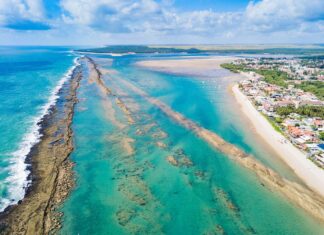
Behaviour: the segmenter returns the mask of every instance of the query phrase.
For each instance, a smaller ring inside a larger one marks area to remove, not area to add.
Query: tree
[[[322,140],[324,140],[324,132],[320,132],[319,134],[319,138]]]

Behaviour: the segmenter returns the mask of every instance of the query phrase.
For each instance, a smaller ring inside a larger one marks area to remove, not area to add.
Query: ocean
[[[33,145],[39,141],[40,136],[38,123],[49,110],[50,106],[55,104],[57,97],[57,93],[64,82],[68,79],[74,65],[74,56],[70,48],[48,47],[0,47],[0,147],[0,211],[3,211],[8,205],[15,204],[24,197],[26,188],[30,182],[28,178],[29,172],[29,166],[25,163],[26,157]]]
[[[144,59],[165,59],[158,56],[97,56],[91,55],[104,71],[103,80],[113,95],[103,95],[99,85],[90,79],[83,79],[78,94],[79,100],[73,122],[76,148],[71,157],[75,164],[76,187],[60,209],[64,213],[61,234],[322,234],[323,226],[308,215],[302,209],[297,208],[280,195],[265,188],[251,171],[244,169],[186,129],[174,122],[158,109],[129,87],[126,83],[131,83],[152,97],[161,100],[172,108],[204,127],[214,131],[228,141],[237,145],[289,179],[298,181],[292,172],[267,149],[254,135],[243,120],[228,91],[228,86],[233,80],[225,79],[230,73],[224,70],[218,70],[209,76],[201,77],[181,76],[150,71],[136,67],[135,62]],[[129,115],[119,106],[116,96],[123,102],[132,114],[130,122]],[[172,164],[170,156],[178,162]]]
[[[227,78],[230,72],[220,69],[207,76],[181,76],[145,70],[136,66],[134,62],[145,59],[181,58],[176,55],[128,55],[122,56],[90,55],[103,70],[103,80],[113,95],[104,94],[99,83],[90,78],[84,62],[83,67],[85,73],[77,93],[78,99],[72,124],[75,148],[70,157],[75,164],[74,168],[75,186],[67,199],[59,208],[63,212],[61,234],[247,234],[311,234],[318,235],[323,234],[324,226],[279,194],[264,187],[253,173],[239,165],[223,154],[217,151],[197,136],[175,122],[133,90],[128,84],[132,84],[152,97],[162,101],[176,111],[204,127],[215,132],[227,141],[236,145],[254,156],[263,163],[293,181],[299,181],[293,173],[252,133],[229,92],[228,85],[235,80]],[[1,210],[23,198],[28,181],[28,166],[25,162],[25,158],[30,148],[39,138],[38,122],[55,102],[56,93],[64,81],[69,78],[69,73],[75,64],[74,60],[78,55],[72,53],[70,48],[32,47],[5,47],[0,49],[0,131],[0,167]]]

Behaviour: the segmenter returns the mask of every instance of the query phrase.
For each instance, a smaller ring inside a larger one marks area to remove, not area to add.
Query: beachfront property
[[[306,154],[308,158],[321,168],[324,168],[324,122],[322,112],[324,105],[324,101],[320,100],[317,96],[310,92],[304,91],[298,88],[292,83],[286,86],[281,86],[269,83],[264,80],[262,76],[252,71],[240,72],[248,78],[239,83],[239,89],[246,95],[256,108],[260,112],[269,120],[276,130],[282,134],[293,144]],[[273,64],[269,63],[262,65],[256,61],[260,61],[260,59],[241,59],[233,63],[242,65],[242,61],[249,61],[249,67],[256,69],[270,69],[276,67],[278,70],[278,63],[283,67],[279,68],[287,68],[286,64],[294,65],[289,68],[298,68],[297,64],[300,64],[300,60],[289,59],[273,60]],[[301,69],[295,69],[296,72],[290,76],[301,76],[302,80],[310,79],[309,76],[303,76],[301,71],[305,71],[304,67]],[[316,74],[323,69],[318,68]],[[315,76],[313,72],[311,76]]]
[[[314,81],[312,80],[324,81],[324,59],[317,59],[316,57],[312,58],[297,58],[293,57],[275,58],[255,58],[245,58],[239,59],[233,62],[233,64],[240,65],[244,65],[244,67],[248,69],[261,70],[272,70],[274,69],[283,72],[287,73],[288,77],[292,80],[301,80],[308,81],[306,80]]]

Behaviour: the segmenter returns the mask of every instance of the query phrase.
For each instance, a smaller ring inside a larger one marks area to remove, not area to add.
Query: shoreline
[[[27,179],[33,183],[26,189],[26,193],[23,199],[16,204],[8,207],[0,214],[0,234],[44,234],[53,233],[61,227],[60,220],[62,213],[57,210],[59,205],[66,199],[74,185],[73,171],[72,170],[74,164],[70,161],[69,157],[73,149],[73,141],[72,120],[74,112],[74,107],[77,102],[77,98],[76,93],[82,78],[82,72],[81,65],[77,65],[73,70],[71,75],[59,90],[57,94],[58,98],[55,104],[51,106],[48,112],[39,123],[41,137],[39,142],[32,147],[30,152],[25,159],[31,172]]]
[[[287,198],[287,200],[294,204],[294,205],[303,209],[315,218],[324,223],[324,198],[319,194],[295,182],[286,179],[270,168],[266,166],[259,161],[236,146],[226,141],[215,133],[201,126],[172,109],[167,105],[159,100],[150,96],[145,92],[136,86],[129,82],[121,79],[120,81],[146,100],[150,103],[158,108],[171,119],[196,135],[207,143],[216,150],[217,150],[223,153],[228,157],[242,166],[247,169],[256,176],[260,183],[265,186],[270,190],[274,190]]]
[[[283,136],[275,130],[273,128],[266,118],[261,115],[255,108],[248,98],[240,91],[238,85],[236,84],[231,87],[232,94],[239,105],[242,112],[247,118],[252,125],[255,131],[275,152],[295,173],[305,184],[313,190],[317,192],[324,197],[324,171],[316,166],[314,163],[307,159],[306,155],[302,152]]]
[[[227,142],[215,133],[203,127],[188,119],[181,114],[176,112],[159,100],[149,96],[142,90],[127,82],[129,87],[134,91],[143,97],[152,104],[156,106],[170,118],[190,131],[211,145],[212,147],[221,152],[234,161],[254,174],[262,185],[267,187],[270,191],[274,191],[279,193],[287,199],[290,202],[319,220],[319,221],[324,222],[324,199],[323,195],[307,186],[287,179],[275,171],[265,165],[255,158],[229,142]],[[173,73],[178,71],[181,68],[186,68],[188,65],[182,66],[189,60],[183,60],[180,66],[177,69],[179,62],[175,60],[170,60],[165,63],[163,61],[154,62],[157,68],[151,68],[149,60],[146,64],[149,69],[161,72]],[[196,72],[203,68],[199,65],[196,69]],[[196,60],[193,61],[190,66],[192,67]],[[121,82],[126,83],[126,81],[121,80]],[[196,74],[187,74],[193,76]],[[218,63],[222,60],[218,59]],[[141,67],[145,67],[142,63]],[[159,69],[163,67],[163,71]],[[240,76],[236,76],[237,80]],[[197,63],[203,63],[203,61]],[[321,185],[317,185],[318,188]]]

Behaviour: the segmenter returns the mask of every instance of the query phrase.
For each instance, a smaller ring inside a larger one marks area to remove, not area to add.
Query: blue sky
[[[174,2],[175,7],[176,7],[180,10],[189,11],[202,10],[211,9],[215,11],[221,12],[226,11],[233,11],[242,10],[246,7],[249,2],[249,0],[232,0],[228,1],[212,0],[197,0],[193,1],[183,0],[178,0]],[[190,2],[189,4],[187,3]]]
[[[256,1],[240,0],[106,0],[0,0],[0,44],[13,45],[95,45],[118,44],[195,44],[199,43],[212,44],[258,43],[324,43],[324,0],[260,0]]]

